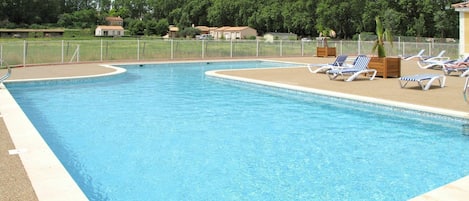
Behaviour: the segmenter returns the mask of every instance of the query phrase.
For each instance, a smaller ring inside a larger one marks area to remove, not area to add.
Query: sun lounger
[[[417,75],[412,75],[404,76],[399,78],[399,82],[402,89],[403,88],[410,82],[417,82],[418,84],[422,89],[423,90],[427,90],[431,87],[432,83],[436,80],[438,80],[441,88],[442,87],[443,88],[445,84],[446,78],[444,75],[438,74],[415,74]]]
[[[342,68],[350,68],[354,67],[358,59],[358,58],[362,57],[366,57],[366,55],[359,55],[353,59],[352,58],[348,58],[344,64],[343,63]],[[352,63],[347,63],[350,62]]]
[[[425,58],[418,61],[417,63],[420,68],[425,69],[435,68],[438,67],[443,68],[443,65],[447,63],[447,62],[451,62],[450,58],[449,57],[445,57],[443,56],[446,51],[444,50],[443,50],[436,56]]]
[[[463,93],[465,102],[468,102],[468,96],[467,98],[469,91],[469,77],[467,77],[465,81],[464,87],[463,89]]]
[[[333,63],[327,64],[308,64],[307,69],[312,73],[324,72],[328,70],[332,69],[335,67],[339,67],[343,65],[346,60],[348,56],[346,55],[339,55]],[[314,69],[315,68],[317,69]]]
[[[469,72],[469,56],[464,59],[454,60],[450,62],[448,62],[444,64],[442,69],[447,76],[453,72],[462,72],[460,76],[462,77],[466,76]]]
[[[423,54],[425,50],[426,49],[422,49],[418,54],[414,55],[410,55],[401,57],[402,59],[403,60],[407,60],[405,61],[411,60],[415,58],[418,58],[422,60],[423,58]]]
[[[446,58],[448,57],[443,57],[443,56],[446,52],[446,50],[441,50],[443,51],[440,51],[438,55],[434,56],[421,56],[421,59],[424,60],[435,59]]]
[[[368,68],[368,64],[370,60],[370,58],[366,56],[361,55],[360,54],[355,61],[355,63],[352,67],[344,68],[333,69],[326,71],[326,73],[331,80],[332,80],[336,79],[339,75],[343,77],[344,77],[344,81],[352,81],[354,80],[361,74],[367,75],[371,73],[370,80],[372,80],[375,78],[377,71],[374,69],[370,69]],[[344,75],[348,75],[350,76],[346,79],[345,79]]]

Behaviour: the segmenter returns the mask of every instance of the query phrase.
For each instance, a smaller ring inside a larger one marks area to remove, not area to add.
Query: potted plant
[[[335,31],[329,28],[325,28],[320,30],[318,40],[321,40],[322,42],[322,47],[317,46],[317,52],[316,56],[321,57],[336,56],[336,48],[334,47],[329,47],[327,41],[328,38],[331,37],[335,37],[336,35]]]
[[[369,64],[369,68],[373,68],[377,70],[377,76],[382,76],[383,78],[392,77],[400,77],[401,59],[397,57],[386,57],[385,42],[388,41],[392,46],[392,36],[391,32],[387,29],[385,29],[378,15],[375,19],[376,23],[376,30],[377,38],[372,48],[372,52],[377,52],[378,57],[372,57]]]

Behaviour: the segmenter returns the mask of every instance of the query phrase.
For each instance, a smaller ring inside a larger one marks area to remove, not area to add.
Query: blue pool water
[[[128,72],[111,78],[82,81],[47,82],[18,84],[10,83],[7,87],[33,123],[90,200],[336,200],[406,200],[469,174],[469,136],[464,134],[464,121],[450,118],[417,113],[304,93],[258,86],[206,77],[204,71],[216,69],[285,66],[285,63],[260,62],[214,62],[210,63],[126,65]]]

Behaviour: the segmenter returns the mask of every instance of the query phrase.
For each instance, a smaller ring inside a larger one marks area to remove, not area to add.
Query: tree
[[[314,14],[315,5],[311,1],[303,0],[301,1],[297,1],[293,3],[284,3],[282,11],[282,15],[284,19],[283,23],[283,27],[290,33],[291,32],[296,33],[302,36],[313,35]]]
[[[182,29],[179,34],[179,36],[184,37],[190,38],[194,38],[195,36],[200,34],[200,30],[192,27],[187,27],[183,29]]]
[[[144,22],[141,20],[132,20],[129,24],[129,30],[132,35],[140,35],[140,36],[145,34],[145,30],[146,26]]]
[[[0,27],[7,27],[37,27],[49,26],[55,24],[63,27],[86,28],[98,25],[105,16],[121,16],[125,21],[125,29],[131,21],[137,20],[150,21],[158,21],[164,19],[170,24],[180,27],[188,27],[194,25],[202,25],[218,27],[223,26],[249,26],[256,29],[259,34],[270,32],[290,32],[303,36],[307,35],[312,36],[318,35],[318,28],[326,27],[336,31],[338,38],[350,38],[357,33],[366,32],[373,32],[375,28],[375,16],[381,16],[383,25],[390,29],[395,34],[413,36],[458,37],[458,13],[451,9],[447,9],[450,4],[460,2],[460,0],[424,0],[420,1],[412,0],[350,0],[346,1],[340,0],[261,0],[257,1],[249,0],[226,1],[222,0],[73,0],[3,0],[0,4]]]
[[[366,1],[354,0],[349,1],[331,0],[322,0],[317,4],[316,15],[316,28],[325,27],[329,28],[336,31],[338,37],[342,38],[346,38],[350,37],[356,33],[358,28],[363,26],[361,12],[362,14],[366,4]]]
[[[145,27],[146,27],[145,30],[145,35],[157,35],[157,30],[158,32],[157,28],[158,22],[154,20],[150,20],[146,22]]]
[[[167,34],[169,30],[169,23],[167,19],[160,19],[157,24],[156,27],[156,31],[157,35],[158,35],[162,36]]]
[[[97,11],[93,9],[86,9],[88,10],[84,10],[76,11],[70,14],[66,13],[62,15],[60,15],[57,24],[60,26],[68,28],[88,28],[96,25],[99,20]]]

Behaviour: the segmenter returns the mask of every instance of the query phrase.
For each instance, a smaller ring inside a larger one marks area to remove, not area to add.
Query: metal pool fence
[[[137,39],[133,40],[111,39],[103,39],[101,40],[80,40],[14,41],[0,42],[0,58],[13,66],[22,66],[42,64],[54,64],[88,62],[121,61],[139,61],[162,60],[191,59],[230,58],[257,57],[311,57],[316,55],[316,48],[320,45],[321,41],[283,40],[277,40],[269,43],[263,40],[234,40],[230,41],[218,40],[149,40]],[[436,55],[442,50],[446,50],[445,57],[458,58],[458,43],[412,42],[395,42],[392,47],[389,43],[386,47],[388,56],[412,55],[425,48],[425,55]],[[344,41],[330,40],[328,43],[330,47],[336,47],[338,54],[356,55],[361,54],[372,54],[371,51],[374,41]]]

